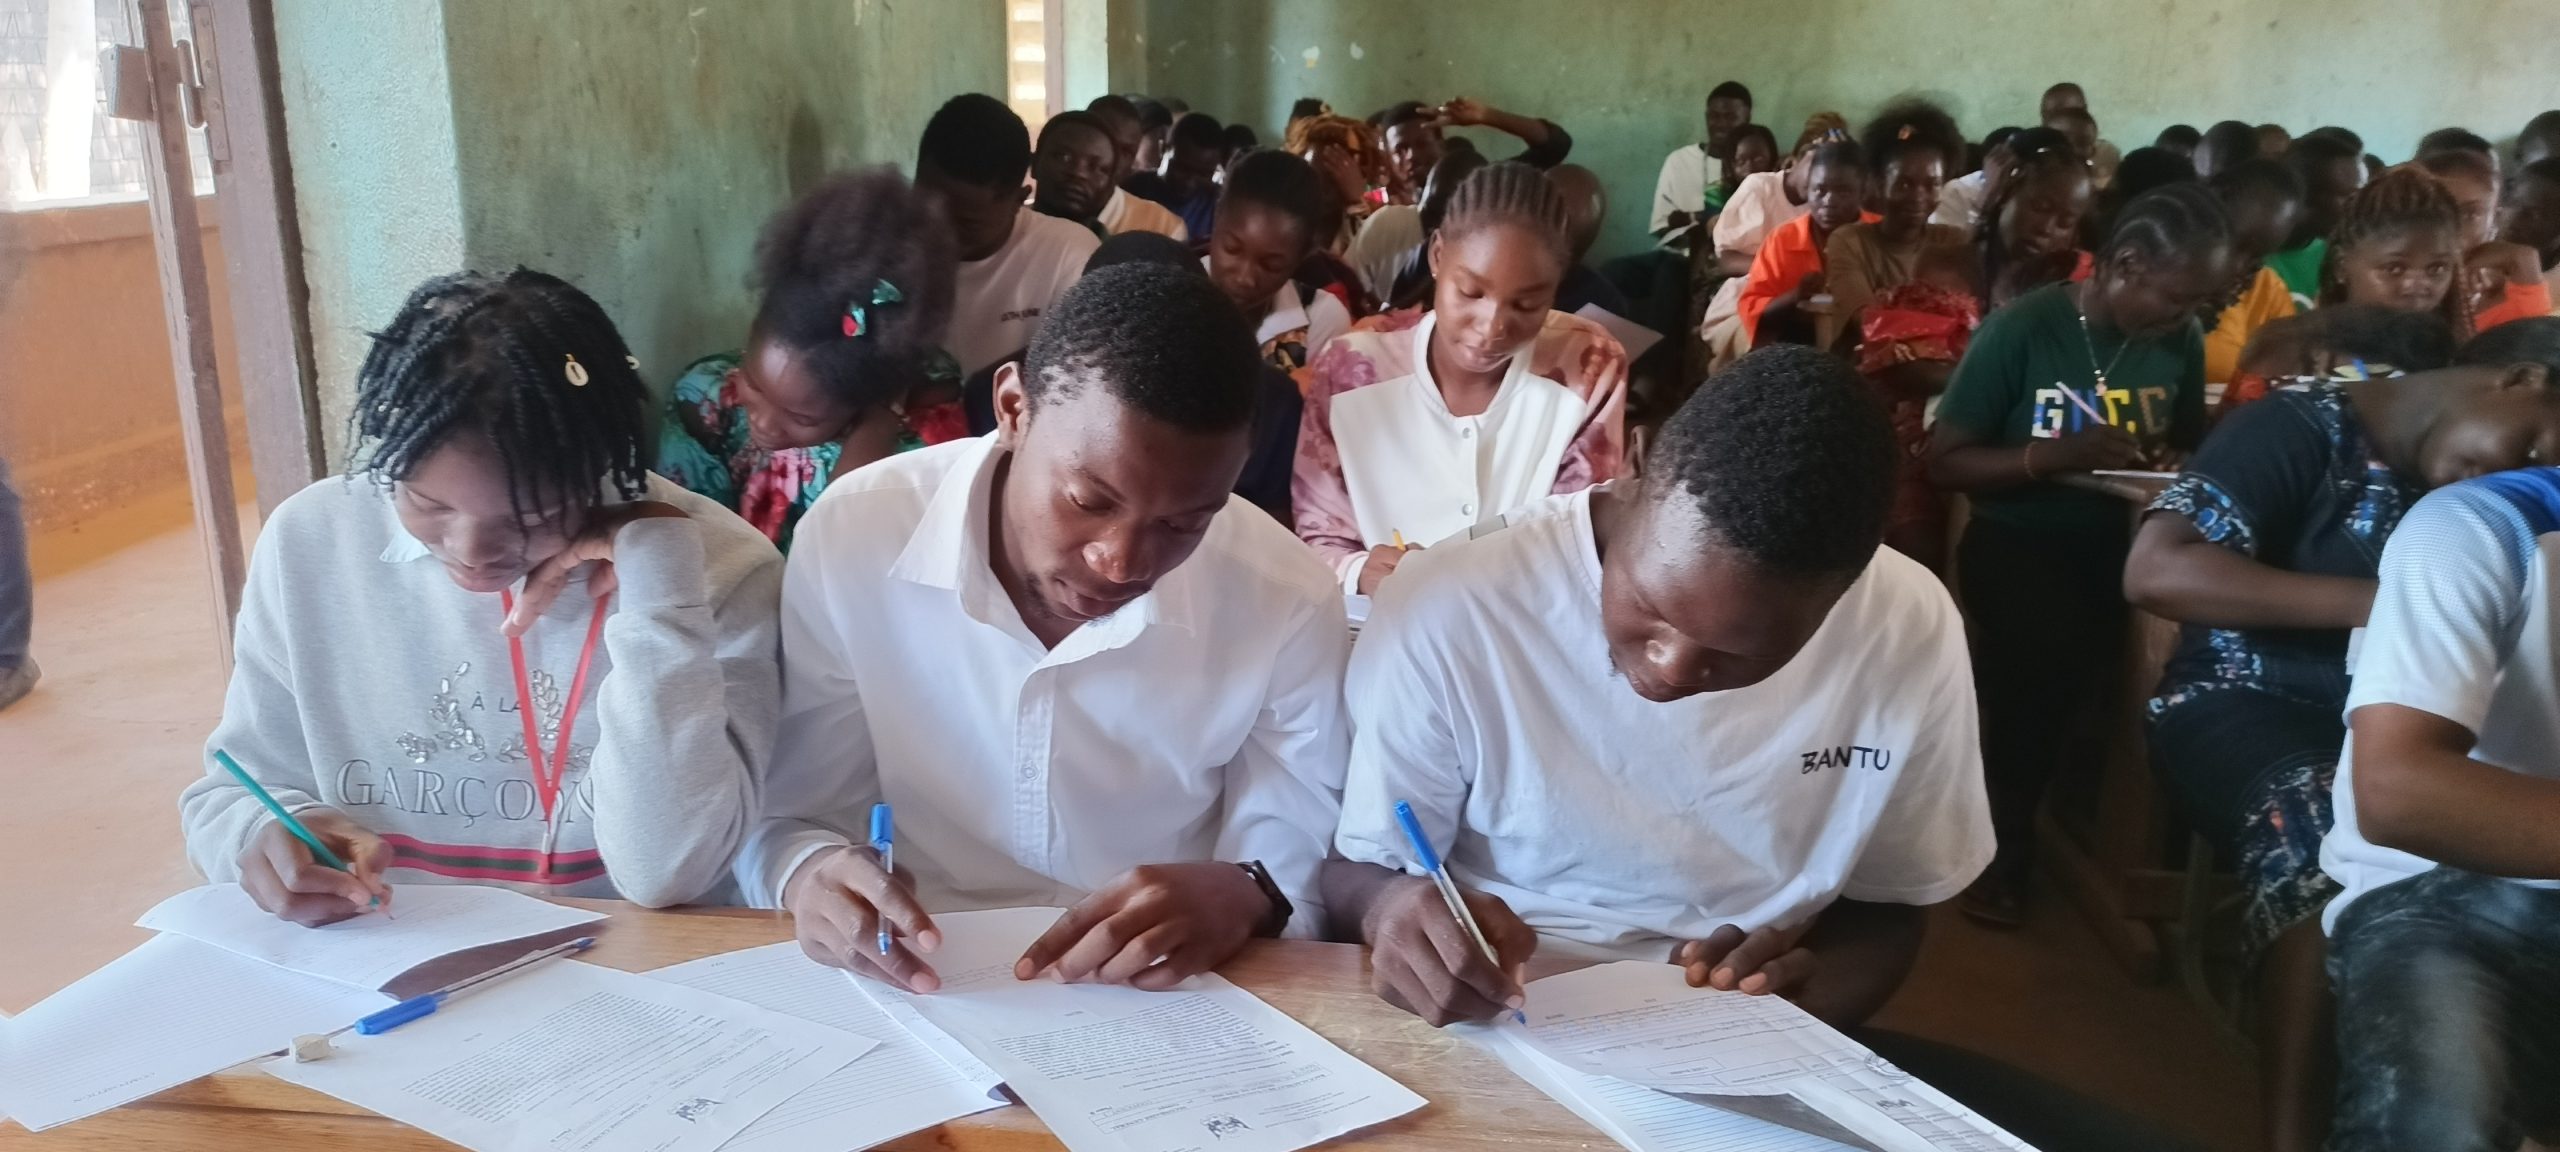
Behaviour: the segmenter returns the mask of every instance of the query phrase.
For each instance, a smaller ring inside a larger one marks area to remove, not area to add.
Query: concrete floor
[[[160,898],[197,882],[177,839],[175,796],[199,770],[201,742],[219,715],[222,687],[203,561],[191,529],[179,529],[110,549],[89,541],[81,565],[39,577],[35,650],[48,675],[34,695],[0,715],[0,765],[9,796],[0,812],[0,926],[0,1012],[16,1012],[142,941],[130,922]],[[2253,1069],[2216,1038],[2201,1015],[2170,985],[2139,985],[2123,975],[2069,910],[2049,900],[2032,926],[2012,933],[1985,931],[1942,909],[1913,979],[1877,1023],[1982,1051],[2232,1152],[2251,1147],[2256,1122]]]

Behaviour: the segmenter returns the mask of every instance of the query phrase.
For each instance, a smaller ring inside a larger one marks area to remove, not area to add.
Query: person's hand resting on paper
[[[1488,960],[1453,915],[1430,877],[1397,876],[1387,881],[1369,905],[1362,937],[1372,943],[1371,978],[1376,995],[1438,1027],[1461,1021],[1483,1021],[1519,1009],[1525,1001],[1524,968],[1537,947],[1538,937],[1498,896],[1461,889],[1471,913],[1499,958],[1499,964]]]
[[[1017,980],[1033,980],[1049,974],[1063,981],[1122,984],[1148,991],[1166,991],[1189,977],[1218,967],[1243,947],[1275,909],[1251,874],[1232,862],[1204,861],[1139,865],[1068,909],[1023,955],[1014,969]]]
[[[842,846],[826,849],[804,862],[785,883],[783,903],[794,919],[796,937],[806,955],[818,962],[888,982],[916,993],[935,993],[942,985],[936,972],[919,957],[937,951],[942,939],[903,875],[891,876],[870,849]],[[894,936],[888,955],[882,956],[877,946],[880,921],[885,915]]]
[[[295,812],[296,818],[354,870],[344,873],[318,861],[308,846],[292,834],[281,821],[269,819],[237,857],[241,887],[262,910],[304,927],[318,927],[374,911],[376,899],[385,911],[391,906],[392,888],[380,878],[394,857],[389,844],[353,819],[333,809],[316,807]]]
[[[1732,923],[1721,927],[1704,939],[1684,942],[1675,948],[1670,959],[1684,968],[1686,981],[1691,987],[1706,987],[1755,995],[1774,994],[1791,999],[1802,990],[1819,966],[1814,953],[1798,945],[1810,923],[1790,930],[1766,927],[1747,933]]]
[[[1925,931],[1925,910],[1917,906],[1838,899],[1802,924],[1783,928],[1766,926],[1749,932],[1728,923],[1702,939],[1679,943],[1668,960],[1683,967],[1687,984],[1749,994],[1781,996],[1834,1027],[1856,1027],[1882,1008],[1909,973]]]

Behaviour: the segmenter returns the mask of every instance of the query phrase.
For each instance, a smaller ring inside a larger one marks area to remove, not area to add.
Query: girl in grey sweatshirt
[[[281,504],[262,530],[250,569],[223,718],[207,744],[206,773],[180,799],[190,858],[209,879],[238,882],[269,912],[311,925],[361,913],[399,882],[492,882],[539,894],[622,898],[653,906],[727,898],[728,861],[755,819],[777,712],[779,553],[735,514],[644,471],[647,392],[621,339],[599,306],[565,281],[520,269],[500,277],[463,272],[424,284],[376,341],[360,373],[354,425],[367,461],[350,476],[321,481]],[[352,874],[323,867],[210,754],[226,752],[348,863]]]

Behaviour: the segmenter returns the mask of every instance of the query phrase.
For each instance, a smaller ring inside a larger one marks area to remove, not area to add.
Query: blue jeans
[[[2329,965],[2338,1000],[2341,1083],[2331,1151],[2504,1152],[2529,1135],[2547,1143],[2560,1133],[2560,890],[2537,888],[2450,868],[2440,868],[2366,893],[2347,909],[2332,935]]]
[[[20,501],[11,483],[5,458],[0,458],[0,674],[14,670],[27,658],[32,621],[33,582],[28,563],[27,537]]]

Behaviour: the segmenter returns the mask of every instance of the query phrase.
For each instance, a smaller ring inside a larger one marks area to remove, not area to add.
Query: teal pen
[[[284,828],[307,846],[318,861],[331,868],[352,875],[354,869],[281,805],[259,782],[242,768],[224,749],[214,749],[211,755],[224,768],[281,823]],[[380,907],[380,898],[377,894],[371,900],[369,907]]]

